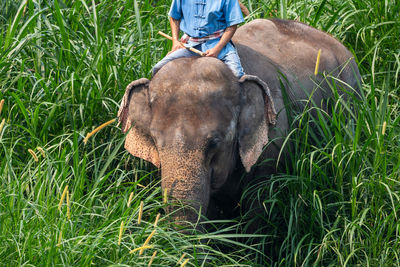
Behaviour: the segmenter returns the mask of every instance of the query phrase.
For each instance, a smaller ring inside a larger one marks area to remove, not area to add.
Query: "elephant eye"
[[[216,147],[217,143],[217,140],[215,139],[211,139],[213,140],[210,140],[208,144],[208,148],[212,148]]]
[[[215,148],[220,142],[221,141],[220,138],[213,138],[209,140],[208,143],[208,148]]]
[[[218,138],[211,138],[207,143],[206,151],[205,151],[208,157],[211,158],[214,154],[215,153],[218,146],[220,142],[220,139]]]

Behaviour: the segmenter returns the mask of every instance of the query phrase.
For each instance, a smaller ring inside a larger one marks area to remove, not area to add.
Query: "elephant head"
[[[276,113],[268,86],[256,76],[244,76],[239,82],[222,62],[213,58],[182,58],[170,62],[159,71],[151,81],[143,78],[129,84],[124,95],[118,115],[124,132],[128,131],[125,147],[132,155],[145,159],[161,169],[161,185],[163,190],[167,190],[169,198],[186,203],[205,214],[209,203],[210,195],[215,192],[226,182],[239,159],[248,172],[255,163],[268,141],[268,128],[275,123]],[[191,210],[181,210],[172,216],[177,220],[196,221],[198,215]]]

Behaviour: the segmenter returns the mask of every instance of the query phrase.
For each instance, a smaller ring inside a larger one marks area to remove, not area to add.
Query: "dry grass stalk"
[[[124,225],[124,221],[122,221],[120,227],[119,232],[118,245],[122,244],[121,243],[123,233]]]
[[[117,120],[115,119],[111,119],[113,120],[110,120],[104,123],[98,127],[88,134],[87,135],[84,140],[84,144],[86,144],[89,138],[99,131],[101,130],[110,124],[111,124]]]
[[[138,225],[140,225],[143,212],[143,206],[144,204],[142,200],[140,203],[140,206],[138,218]]]
[[[315,69],[315,73],[314,71],[315,77],[318,73],[319,65],[320,63],[321,49],[320,50],[319,48],[316,62]]]
[[[23,11],[22,17],[23,16],[24,17],[26,13],[28,4],[28,2],[27,0]]]
[[[385,135],[387,124],[387,123],[385,120],[382,127],[382,135]]]
[[[4,103],[4,100],[3,98],[0,102],[0,116],[1,114]]]
[[[0,134],[3,128],[5,123],[5,119],[3,118],[0,124]]]
[[[177,264],[181,264],[180,263],[184,258],[186,256],[186,252],[185,254],[184,252],[178,261]]]
[[[184,267],[189,261],[189,259],[186,259],[181,265],[181,267]]]
[[[149,243],[151,239],[154,235],[156,231],[155,228],[145,241],[142,247],[144,247],[148,246]],[[142,254],[144,250],[145,249],[141,249],[139,253],[139,255],[143,255]]]
[[[168,192],[167,187],[164,191],[163,198],[163,202],[165,205],[168,201],[168,199],[167,192]]]
[[[44,152],[43,148],[39,147],[37,147],[37,150],[41,153],[42,157],[45,157],[45,150]]]
[[[62,194],[60,200],[58,207],[59,211],[61,211],[61,208],[64,201],[64,199],[68,190],[68,185],[66,185]]]
[[[69,191],[68,189],[66,194],[67,210],[67,217],[69,221],[71,217],[70,214],[70,200],[69,195]]]
[[[131,204],[131,202],[133,198],[134,193],[132,192],[131,191],[129,198],[128,197],[127,207],[129,208]]]
[[[55,246],[60,247],[61,247],[62,237],[62,231],[60,231],[57,245]]]
[[[158,222],[161,214],[159,213],[158,213],[155,220],[154,225],[154,227],[157,227]]]
[[[156,252],[155,250],[148,264],[148,267],[150,267],[153,261],[157,254],[157,250]]]
[[[145,245],[147,246],[142,246],[134,249],[129,252],[131,254],[135,252],[140,250],[141,251],[145,250],[146,249],[153,248],[153,246],[151,245]]]
[[[38,158],[36,154],[32,149],[28,149],[28,151],[32,156],[35,162],[38,162]]]

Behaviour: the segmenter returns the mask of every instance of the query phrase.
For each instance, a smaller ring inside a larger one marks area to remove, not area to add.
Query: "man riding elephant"
[[[236,77],[240,78],[244,73],[236,49],[231,41],[238,25],[244,21],[241,9],[247,10],[243,5],[236,0],[204,0],[200,1],[190,0],[173,0],[169,13],[173,44],[171,50],[168,55],[155,65],[153,69],[153,76],[166,64],[171,61],[178,58],[185,57],[198,56],[187,48],[191,47],[203,52],[206,57],[215,57],[223,61],[232,71]],[[179,42],[179,31],[182,30],[184,34]]]

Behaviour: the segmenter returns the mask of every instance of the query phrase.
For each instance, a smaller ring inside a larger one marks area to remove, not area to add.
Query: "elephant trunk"
[[[198,219],[199,214],[205,214],[208,206],[210,194],[210,172],[204,166],[204,159],[203,152],[199,150],[183,151],[174,151],[175,149],[160,151],[160,155],[162,170],[161,176],[162,176],[161,184],[163,191],[167,190],[168,200],[173,205],[168,206],[167,211],[176,223],[183,224],[187,221],[194,224]],[[181,204],[185,206],[183,207],[173,204]]]

